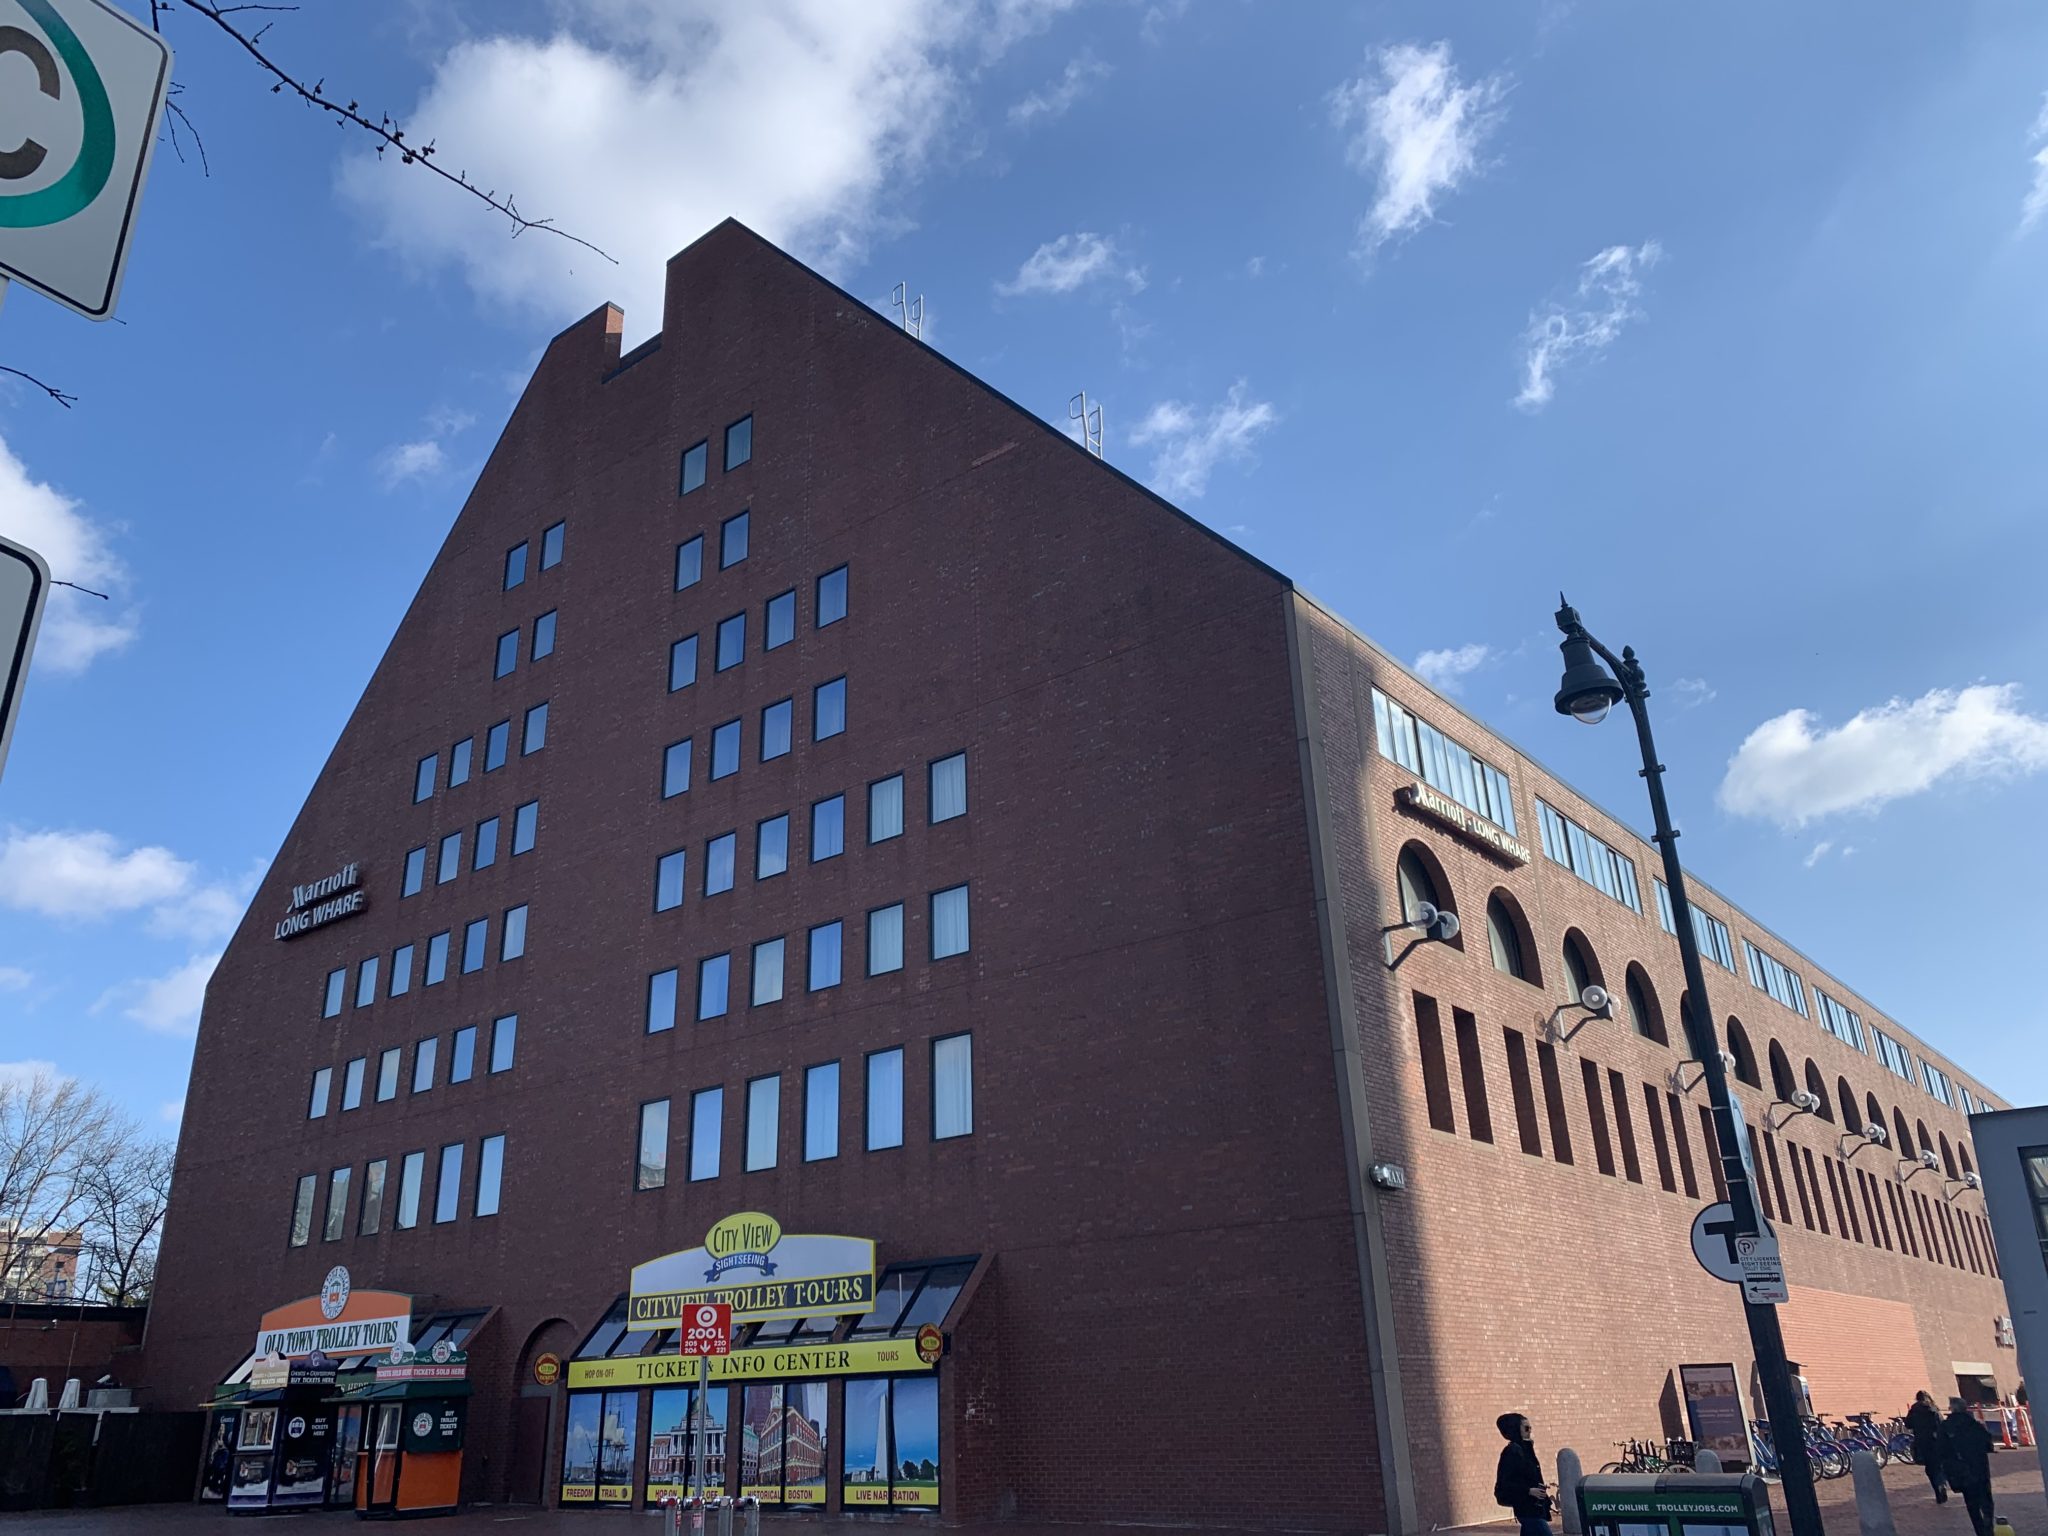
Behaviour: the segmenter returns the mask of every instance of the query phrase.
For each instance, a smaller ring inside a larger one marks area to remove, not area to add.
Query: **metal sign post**
[[[679,1352],[685,1356],[695,1355],[699,1360],[697,1396],[692,1415],[692,1453],[695,1465],[692,1529],[699,1534],[703,1531],[708,1451],[708,1417],[709,1357],[730,1353],[731,1331],[731,1306],[726,1303],[701,1303],[688,1307],[679,1336]]]

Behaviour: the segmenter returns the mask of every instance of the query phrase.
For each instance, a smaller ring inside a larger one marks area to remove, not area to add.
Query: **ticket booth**
[[[254,1513],[320,1507],[327,1499],[333,1459],[334,1412],[328,1400],[334,1389],[336,1373],[332,1362],[317,1356],[294,1362],[273,1357],[255,1362],[246,1385],[229,1399],[215,1403],[214,1435],[225,1460],[224,1497],[230,1513]]]
[[[355,1509],[361,1518],[388,1518],[451,1514],[459,1507],[468,1402],[467,1356],[442,1346],[423,1359],[402,1351],[376,1368],[374,1381],[348,1394],[337,1406],[361,1411],[365,1428],[355,1479]]]

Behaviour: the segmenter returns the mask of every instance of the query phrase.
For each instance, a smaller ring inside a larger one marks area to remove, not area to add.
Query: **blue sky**
[[[0,796],[0,1062],[43,1062],[101,1083],[148,1122],[175,1124],[203,977],[352,707],[548,336],[607,297],[626,304],[629,342],[655,328],[662,259],[730,212],[884,308],[897,280],[925,295],[928,341],[1054,421],[1078,389],[1105,407],[1107,456],[1295,578],[1596,799],[1642,823],[1630,741],[1556,718],[1552,607],[1562,584],[1600,634],[1646,658],[1689,866],[2011,1099],[2048,1100],[2032,936],[2048,916],[2034,862],[2048,795],[2048,680],[2037,572],[2048,552],[2048,442],[2037,385],[2048,331],[2048,10],[2002,4],[1746,11],[1592,3],[1322,5],[1205,0],[585,0],[311,4],[265,38],[279,60],[407,123],[454,164],[608,250],[619,264],[502,220],[270,90],[242,53],[187,10],[173,16],[176,73],[211,167],[159,150],[117,323],[93,326],[18,288],[0,311],[0,356],[79,395],[74,411],[0,380],[0,526],[112,601],[58,594]],[[18,130],[24,63],[0,58],[0,141]]]

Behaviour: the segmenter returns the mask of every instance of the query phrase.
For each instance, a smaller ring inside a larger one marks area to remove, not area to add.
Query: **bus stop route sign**
[[[8,749],[33,649],[51,584],[51,575],[41,555],[0,535],[0,774],[4,774]]]
[[[687,1356],[722,1356],[730,1353],[731,1307],[724,1303],[700,1303],[687,1308],[680,1335],[680,1354]]]
[[[13,278],[92,319],[105,320],[114,313],[137,204],[146,180],[170,74],[172,53],[162,39],[104,0],[0,0],[0,68],[7,72],[9,90],[0,97],[0,279]]]

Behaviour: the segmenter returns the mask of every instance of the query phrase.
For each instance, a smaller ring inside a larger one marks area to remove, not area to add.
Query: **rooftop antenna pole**
[[[1099,459],[1104,458],[1103,435],[1103,411],[1099,403],[1091,407],[1083,390],[1070,399],[1068,419],[1080,424],[1077,436],[1086,450]]]
[[[906,282],[898,282],[892,293],[892,304],[900,313],[900,322],[904,330],[914,339],[921,339],[921,332],[924,321],[924,297],[921,293],[913,298],[909,296]]]

